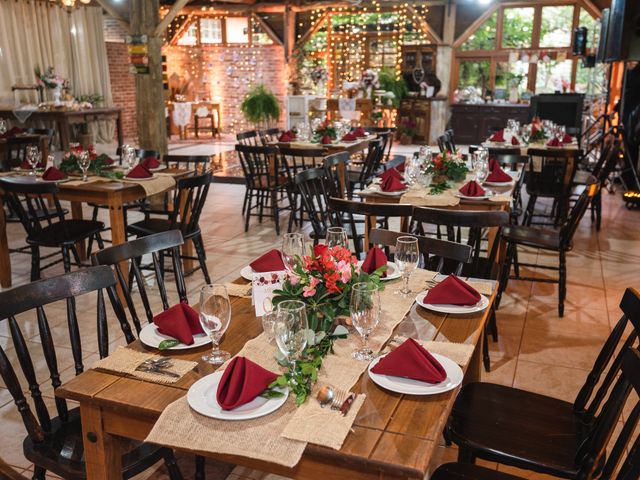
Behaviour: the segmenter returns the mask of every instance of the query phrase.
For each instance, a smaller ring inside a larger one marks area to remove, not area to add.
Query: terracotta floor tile
[[[577,393],[585,381],[588,371],[576,368],[570,368],[562,366],[541,364],[519,359],[515,374],[514,387],[558,398],[569,402],[573,402]]]

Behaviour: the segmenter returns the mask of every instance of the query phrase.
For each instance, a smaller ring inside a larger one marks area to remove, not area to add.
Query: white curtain
[[[34,69],[37,65],[43,71],[52,66],[56,73],[70,80],[73,95],[77,97],[90,94],[98,94],[104,98],[103,106],[112,106],[111,88],[105,42],[104,43],[102,9],[98,7],[78,7],[70,12],[46,0],[0,0],[0,104],[13,104],[16,99],[10,87],[17,83],[32,84],[35,80]],[[96,132],[98,142],[108,142],[112,137],[114,127],[111,122],[101,122]]]

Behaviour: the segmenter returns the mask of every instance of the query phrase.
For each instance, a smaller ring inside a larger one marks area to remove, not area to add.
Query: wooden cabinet
[[[522,123],[527,122],[529,109],[528,105],[521,105],[507,104],[503,105],[495,104],[452,104],[451,111],[450,127],[454,130],[456,143],[461,144],[476,144],[485,141],[493,131],[501,129],[505,127],[509,119],[515,119]]]
[[[431,111],[431,99],[416,98],[414,99],[405,99],[401,101],[398,112],[398,116],[396,124],[399,130],[405,122],[415,122],[416,126],[416,134],[414,137],[414,143],[419,144],[424,144],[428,143],[429,139]]]

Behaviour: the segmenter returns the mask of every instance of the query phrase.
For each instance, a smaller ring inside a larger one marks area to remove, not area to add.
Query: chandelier
[[[62,6],[68,8],[66,9],[71,9],[75,7],[77,2],[76,0],[59,0],[59,2]],[[79,0],[80,5],[81,4],[86,4],[84,5],[91,3],[91,0]],[[51,1],[56,2],[56,0]]]

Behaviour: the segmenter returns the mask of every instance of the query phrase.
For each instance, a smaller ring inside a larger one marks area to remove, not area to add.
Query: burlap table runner
[[[79,186],[84,185],[88,183],[91,183],[103,181],[110,181],[106,178],[95,175],[91,175],[93,176],[89,176],[86,182],[81,179],[81,178],[77,180],[70,180],[66,182],[64,182],[64,185],[69,186]]]
[[[174,188],[176,183],[172,175],[156,175],[155,177],[149,180],[140,180],[125,178],[119,180],[125,183],[134,183],[140,185],[144,190],[147,197],[167,191]]]
[[[252,284],[243,284],[229,283],[225,283],[225,287],[227,291],[228,295],[236,297],[251,297]]]
[[[169,384],[174,383],[197,366],[197,362],[188,361],[177,359],[171,359],[171,365],[165,369],[180,376],[176,378],[166,375],[140,371],[136,371],[136,368],[145,361],[155,357],[160,359],[161,357],[151,353],[140,352],[121,346],[113,353],[107,357],[94,363],[91,368],[105,370],[127,374],[148,381],[156,383]]]
[[[455,206],[460,203],[460,199],[453,194],[457,191],[457,188],[453,188],[446,190],[440,194],[434,195],[429,195],[429,188],[416,184],[410,187],[408,192],[401,196],[400,203],[405,203],[420,207],[420,206],[441,207]]]
[[[490,197],[489,198],[490,201],[500,203],[510,203],[512,198],[512,197],[511,193],[505,193],[501,194],[497,194]]]

